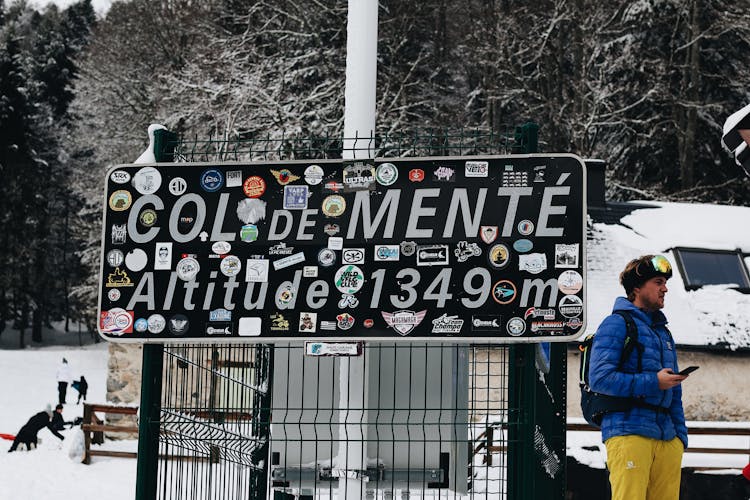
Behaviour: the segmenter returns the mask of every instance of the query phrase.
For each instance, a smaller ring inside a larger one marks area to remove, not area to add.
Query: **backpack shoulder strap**
[[[638,353],[637,362],[637,371],[642,373],[642,360],[643,346],[638,341],[638,329],[630,313],[624,310],[615,310],[614,313],[619,315],[624,319],[626,328],[626,335],[622,353],[618,367],[618,370],[622,368],[634,349],[637,349]]]

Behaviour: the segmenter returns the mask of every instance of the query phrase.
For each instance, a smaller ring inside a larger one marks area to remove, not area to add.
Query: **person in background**
[[[37,433],[42,429],[46,427],[57,437],[62,441],[66,438],[52,426],[52,413],[51,406],[48,405],[47,409],[32,416],[24,426],[19,430],[11,447],[7,452],[14,452],[20,444],[25,444],[30,451],[32,443],[36,447],[38,442]]]
[[[62,362],[58,368],[57,372],[56,377],[58,384],[58,388],[59,404],[66,404],[66,395],[68,383],[72,380],[72,377],[70,367],[66,358],[62,358]]]
[[[80,380],[73,381],[72,387],[78,391],[79,395],[76,404],[80,404],[82,397],[84,401],[86,401],[86,397],[88,386],[88,384],[84,376],[80,376]]]
[[[62,414],[63,410],[63,405],[57,404],[55,410],[52,414],[51,426],[56,430],[64,430],[66,424],[72,427],[74,422],[68,422],[64,421]]]
[[[612,311],[625,311],[635,323],[638,333],[638,344],[624,364],[618,369],[626,337],[626,323],[620,315],[613,313],[602,321],[594,338],[594,347],[590,363],[590,386],[592,391],[612,396],[632,399],[631,408],[626,411],[613,411],[605,414],[601,423],[602,439],[606,446],[613,500],[678,500],[681,480],[681,463],[684,450],[689,444],[682,402],[682,383],[688,376],[679,374],[675,343],[666,325],[668,320],[661,311],[667,291],[666,281],[672,276],[672,266],[662,255],[645,255],[630,261],[619,276],[627,297],[617,297]]]

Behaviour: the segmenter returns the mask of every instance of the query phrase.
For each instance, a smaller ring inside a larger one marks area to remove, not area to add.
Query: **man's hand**
[[[670,368],[664,368],[658,372],[657,375],[660,390],[664,390],[672,388],[678,385],[688,377],[673,373]]]

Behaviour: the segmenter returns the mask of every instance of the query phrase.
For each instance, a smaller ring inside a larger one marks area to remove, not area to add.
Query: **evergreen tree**
[[[68,259],[68,227],[59,220],[66,217],[66,208],[76,204],[68,190],[68,169],[61,147],[65,127],[69,120],[68,107],[73,97],[71,83],[76,69],[73,58],[82,47],[85,33],[70,37],[63,33],[64,22],[77,22],[79,16],[51,7],[42,12],[36,12],[24,3],[12,4],[0,32],[0,38],[4,44],[0,74],[3,100],[0,115],[0,156],[3,167],[2,197],[3,236],[6,240],[2,246],[9,265],[3,271],[3,318],[12,318],[21,331],[31,325],[33,341],[42,342],[42,327],[67,315],[68,290],[65,285],[75,279],[79,267]],[[94,19],[90,4],[87,0],[89,15],[87,19]],[[88,9],[77,7],[77,12],[86,13]]]

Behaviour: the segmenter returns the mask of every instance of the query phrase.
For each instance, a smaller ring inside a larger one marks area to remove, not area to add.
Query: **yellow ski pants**
[[[612,500],[679,500],[682,458],[684,447],[680,439],[676,437],[670,441],[657,440],[636,435],[612,437],[605,442],[607,453],[607,466],[609,470],[612,489]]]

